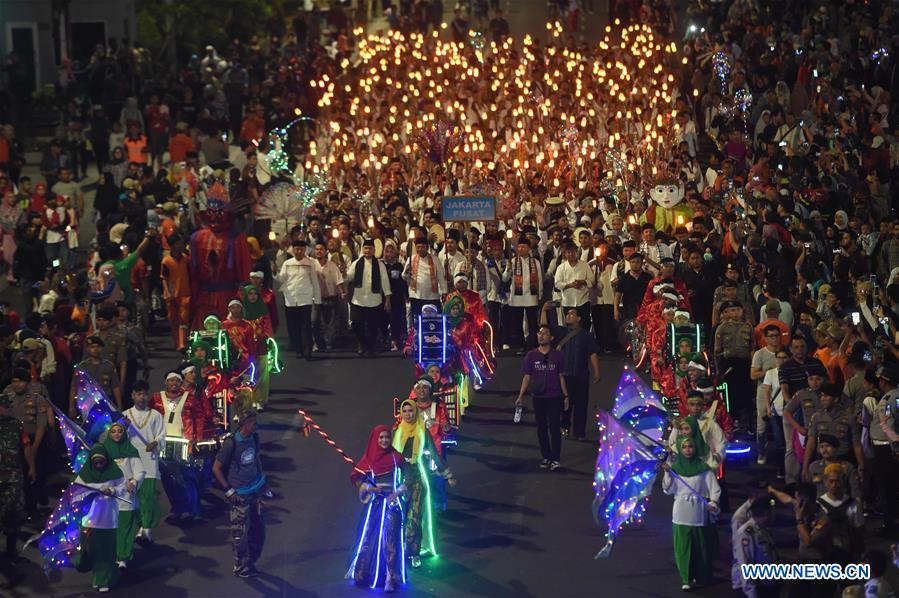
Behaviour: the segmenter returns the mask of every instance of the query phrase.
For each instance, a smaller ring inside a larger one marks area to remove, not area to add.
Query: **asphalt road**
[[[603,535],[591,518],[592,474],[597,447],[595,429],[590,443],[564,442],[562,458],[564,469],[558,472],[541,471],[532,417],[527,412],[521,424],[512,423],[512,404],[519,382],[520,357],[501,357],[497,378],[480,393],[466,415],[457,446],[448,459],[460,482],[450,496],[448,512],[439,516],[437,530],[440,557],[425,559],[423,568],[409,573],[409,583],[399,594],[422,596],[671,596],[681,594],[673,562],[670,526],[671,501],[657,489],[644,528],[623,533],[610,559],[595,561],[593,556],[603,543]],[[266,546],[259,566],[262,576],[245,582],[232,576],[226,509],[218,491],[207,493],[204,520],[182,527],[163,523],[156,532],[156,545],[136,548],[136,556],[114,593],[134,598],[196,596],[355,596],[363,592],[343,581],[360,507],[346,463],[316,435],[305,438],[299,434],[297,408],[303,408],[352,455],[360,456],[372,425],[390,421],[393,396],[407,393],[413,374],[412,363],[390,353],[368,361],[347,353],[311,363],[288,357],[285,372],[273,378],[271,407],[260,418],[263,463],[277,497],[269,503]],[[28,579],[11,596],[77,596],[91,593],[89,577],[69,569],[58,579],[48,581],[39,569],[36,549],[29,549]],[[603,380],[592,388],[591,408],[609,407],[622,362],[616,358],[602,360]],[[173,351],[157,350],[152,353],[154,387],[160,387],[164,370],[177,362]],[[730,590],[723,582],[697,594],[717,597]],[[161,336],[152,338],[154,346],[168,341]],[[162,493],[164,515],[169,506]]]

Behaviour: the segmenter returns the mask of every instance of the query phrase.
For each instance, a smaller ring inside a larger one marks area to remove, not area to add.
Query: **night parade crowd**
[[[578,13],[592,10],[592,2],[557,2],[544,39],[512,36],[501,9],[487,1],[459,2],[445,29],[441,2],[415,0],[385,10],[390,29],[367,35],[362,28],[368,6],[311,13],[220,49],[209,46],[174,74],[139,52],[99,47],[82,74],[60,89],[64,122],[31,176],[13,125],[0,128],[0,251],[7,281],[22,292],[25,309],[0,304],[0,513],[7,542],[3,573],[15,585],[21,542],[42,527],[52,505],[47,480],[67,469],[61,421],[89,423],[84,406],[103,394],[114,419],[88,449],[69,493],[96,492],[72,563],[106,592],[127,569],[137,543],[152,543],[164,490],[173,521],[202,517],[200,497],[218,486],[229,503],[235,576],[253,578],[265,538],[263,504],[269,496],[255,423],[265,415],[272,380],[288,363],[349,349],[365,360],[396,351],[414,363],[414,384],[374,428],[351,475],[363,506],[346,577],[359,585],[396,590],[436,547],[432,510],[444,510],[456,479],[446,462],[466,408],[491,380],[499,355],[515,355],[524,377],[513,408],[534,411],[542,470],[562,469],[562,440],[593,441],[589,397],[603,356],[626,357],[662,398],[669,413],[661,488],[671,496],[675,560],[683,591],[704,586],[720,573],[719,518],[729,514],[733,590],[748,596],[887,596],[897,592],[899,482],[899,223],[895,209],[899,155],[895,97],[898,17],[893,2],[612,1],[612,21],[599,45],[577,40]],[[870,579],[775,582],[746,580],[739,565],[791,562],[870,564]],[[147,330],[165,323],[184,362],[164,375],[164,388],[149,387]],[[495,197],[495,219],[467,222],[443,219],[442,197]],[[739,465],[762,479],[738,505],[726,471]],[[782,516],[795,518],[795,533],[774,524]],[[91,240],[78,233],[86,219],[97,229]],[[94,163],[99,179],[84,181]]]

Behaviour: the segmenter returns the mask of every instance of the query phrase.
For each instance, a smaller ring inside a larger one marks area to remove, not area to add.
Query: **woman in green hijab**
[[[108,431],[107,436],[102,445],[107,451],[108,457],[121,471],[125,480],[126,492],[123,498],[131,502],[118,501],[119,514],[117,532],[117,566],[124,569],[133,557],[133,547],[135,538],[140,527],[140,521],[137,502],[137,490],[140,486],[145,476],[145,471],[137,449],[132,445],[127,435],[125,427],[120,423],[114,423]]]
[[[713,518],[720,512],[717,504],[721,491],[713,472],[700,457],[696,439],[689,435],[679,435],[677,439],[677,452],[669,455],[671,459],[664,464],[663,492],[674,496],[672,523],[675,560],[682,582],[682,591],[707,583],[711,579],[713,568],[713,560],[718,552],[718,540]],[[696,434],[700,440],[702,434]]]
[[[256,357],[257,371],[254,394],[254,401],[258,411],[262,411],[268,400],[269,393],[271,365],[268,353],[268,340],[274,337],[270,313],[269,309],[255,285],[249,284],[243,286],[241,292],[244,311],[244,319],[248,321],[253,329],[257,340]]]
[[[100,592],[107,592],[118,580],[119,570],[116,564],[116,550],[119,509],[117,496],[121,497],[127,493],[125,476],[115,462],[111,460],[105,446],[97,443],[91,449],[89,462],[84,465],[75,481],[78,484],[96,489],[100,492],[94,499],[87,515],[82,518],[81,527],[80,550],[75,557],[75,568],[81,572],[92,571],[92,586]]]

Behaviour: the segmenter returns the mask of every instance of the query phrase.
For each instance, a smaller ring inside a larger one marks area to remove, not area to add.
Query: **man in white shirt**
[[[517,254],[509,263],[503,277],[504,282],[511,282],[510,294],[507,308],[509,315],[509,329],[507,339],[510,343],[514,339],[520,342],[518,355],[523,355],[526,350],[536,345],[537,320],[538,312],[537,305],[543,291],[543,273],[539,260],[531,256],[531,245],[527,237],[523,235],[518,239],[516,250]],[[528,332],[527,339],[524,334],[523,323],[527,319]]]
[[[445,280],[451,281],[457,266],[461,263],[465,261],[465,257],[458,249],[458,244],[461,237],[460,231],[456,229],[450,229],[446,231],[446,237],[444,247],[440,252],[438,257],[441,265],[444,271]]]
[[[324,242],[318,241],[315,246],[315,270],[318,277],[321,294],[321,303],[314,318],[313,335],[315,343],[319,350],[328,352],[333,346],[333,342],[336,335],[341,313],[345,313],[345,309],[341,312],[340,307],[346,296],[345,283],[339,267],[334,261],[330,260]]]
[[[357,352],[360,356],[364,354],[370,357],[375,357],[375,345],[379,328],[385,312],[389,313],[391,306],[391,290],[386,268],[382,262],[374,257],[374,243],[372,239],[366,239],[362,245],[362,256],[351,264],[348,270],[346,279],[352,293],[351,308],[352,326],[359,345]]]
[[[297,357],[305,356],[308,361],[312,359],[312,306],[321,304],[321,291],[313,260],[306,256],[307,242],[302,239],[294,239],[291,244],[293,256],[285,261],[275,279],[281,286],[281,290],[284,295],[286,320],[291,348],[296,351]]]
[[[479,243],[472,241],[464,252],[465,260],[457,264],[453,272],[454,280],[456,275],[460,273],[464,274],[469,280],[469,288],[477,292],[481,299],[482,304],[486,305],[487,295],[487,273],[485,264],[478,256],[481,249]]]
[[[420,315],[423,306],[429,304],[436,306],[439,311],[441,307],[440,297],[447,293],[446,276],[441,263],[429,250],[427,237],[419,236],[414,239],[415,252],[405,265],[403,277],[408,284],[411,314],[414,317]]]
[[[145,474],[137,492],[139,508],[138,513],[140,527],[137,537],[152,542],[151,529],[156,527],[160,520],[160,509],[156,493],[156,481],[159,477],[159,456],[161,445],[165,438],[165,428],[163,417],[158,411],[149,408],[148,383],[138,379],[132,386],[132,398],[134,406],[125,411],[124,415],[130,424],[128,434],[131,444],[137,449]]]
[[[486,305],[488,316],[494,331],[494,349],[504,348],[506,327],[504,307],[508,299],[508,288],[503,281],[503,274],[508,266],[508,260],[504,258],[502,242],[493,242],[488,245],[489,256],[486,262],[488,284]]]
[[[593,271],[584,260],[579,259],[580,249],[568,240],[563,246],[563,255],[565,260],[560,263],[556,270],[554,281],[555,288],[560,292],[561,298],[560,302],[564,312],[566,308],[576,308],[580,316],[582,328],[589,331],[591,324],[590,292],[595,282]]]

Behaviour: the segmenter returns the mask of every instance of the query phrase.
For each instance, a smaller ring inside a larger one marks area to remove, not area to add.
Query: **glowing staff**
[[[220,366],[223,369],[229,369],[228,352],[228,340],[227,333],[223,330],[219,330],[217,336],[217,350]]]
[[[425,488],[426,524],[429,547],[428,548],[430,552],[435,558],[438,557],[434,540],[433,527],[433,521],[430,496],[430,487],[427,473],[422,464],[421,459],[416,463]]]
[[[279,348],[274,338],[269,338],[265,341],[268,347],[267,356],[270,366],[271,373],[280,373],[283,371],[279,362]]]
[[[492,359],[495,358],[495,352],[493,340],[494,340],[494,332],[493,328],[491,324],[488,320],[484,320],[483,325],[487,326],[489,330],[490,334],[490,338],[488,346],[489,346]],[[483,349],[481,349],[481,350],[483,354]],[[486,362],[486,355],[485,360]]]
[[[480,343],[476,341],[475,344],[484,359],[484,363],[488,366],[487,367],[491,374],[495,373],[494,372],[494,368],[490,365],[490,360],[488,359],[484,350]],[[492,353],[492,340],[489,346],[490,345]]]
[[[307,425],[312,427],[346,462],[353,466],[353,469],[357,472],[363,475],[367,475],[367,472],[357,467],[356,463],[343,449],[339,447],[321,427],[313,421],[311,417],[302,409],[298,409],[297,412],[304,418],[304,422],[301,428],[305,428]]]
[[[475,362],[470,349],[467,352],[467,356],[472,369],[478,381],[478,385],[483,383],[483,379]]]

